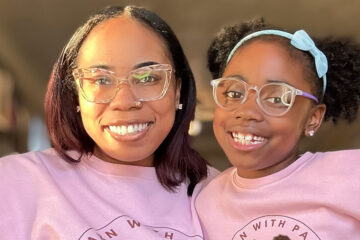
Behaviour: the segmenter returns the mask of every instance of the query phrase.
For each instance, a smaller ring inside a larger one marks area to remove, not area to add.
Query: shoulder
[[[360,159],[360,149],[352,149],[348,150],[344,150],[334,151],[324,152],[323,155],[324,157],[329,158],[340,158],[338,157],[349,159]]]
[[[343,162],[349,164],[353,163],[356,164],[360,164],[360,149],[351,149],[353,150],[348,150],[332,151],[326,152],[308,153],[304,154],[314,159],[314,163],[336,163]]]
[[[28,152],[20,154],[13,154],[5,156],[0,158],[0,164],[4,165],[11,164],[16,164],[28,162],[37,163],[41,162],[44,159],[49,158],[58,157],[54,149],[51,148],[43,151],[38,151]]]
[[[202,184],[202,188],[206,186],[215,178],[221,174],[221,172],[217,169],[213,167],[208,165],[207,170],[208,168],[208,173],[206,179],[205,179],[201,182]]]
[[[208,188],[217,188],[215,187],[219,186],[221,187],[223,184],[228,182],[232,180],[231,179],[233,172],[236,169],[233,167],[231,167],[222,172],[212,179],[212,181],[208,184]]]
[[[200,191],[200,195],[214,194],[212,193],[215,192],[221,192],[227,184],[231,183],[232,175],[232,174],[235,169],[236,168],[232,167],[228,169],[227,169],[224,171],[220,173],[219,173],[210,180],[212,181],[208,181],[206,185],[204,186],[203,187],[201,193]]]
[[[196,185],[192,196],[194,196],[198,195],[199,192],[206,186],[217,176],[220,174],[220,171],[213,167],[208,165],[207,168],[207,174],[206,178],[201,181]]]
[[[205,178],[206,185],[216,177],[220,174],[222,173],[217,169],[211,166],[208,166],[208,174],[206,180]]]
[[[59,157],[54,149],[48,149],[44,151],[29,152],[21,154],[16,154],[10,155],[0,158],[0,175],[16,175],[26,174],[35,175],[39,171],[45,170],[52,166],[56,167],[57,164],[60,168],[65,162],[65,161]]]
[[[322,176],[340,176],[343,178],[351,178],[356,175],[360,175],[360,149],[356,149],[352,150],[345,150],[337,151],[321,152],[311,153],[307,152],[302,156],[308,159],[306,164],[304,164],[302,172],[309,174],[316,174]]]
[[[218,205],[219,197],[223,196],[224,193],[229,190],[229,186],[232,182],[231,180],[235,169],[236,168],[232,167],[219,174],[213,179],[205,186],[201,189],[200,193],[196,196],[195,205],[197,210],[199,214],[203,214],[207,212],[209,210],[209,206],[213,206],[213,207]]]

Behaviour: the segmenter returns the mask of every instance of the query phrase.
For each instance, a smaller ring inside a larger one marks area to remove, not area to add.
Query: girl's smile
[[[267,140],[265,137],[260,136],[249,133],[234,132],[230,132],[229,134],[232,140],[232,145],[233,143],[234,148],[236,148],[243,151],[251,151],[256,150],[262,146],[264,145]]]

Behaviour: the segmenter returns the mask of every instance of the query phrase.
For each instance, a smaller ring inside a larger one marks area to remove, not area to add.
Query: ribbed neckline
[[[301,157],[285,168],[280,171],[264,177],[258,178],[253,179],[240,177],[237,173],[237,169],[235,168],[232,170],[231,175],[232,180],[233,184],[236,188],[247,189],[254,189],[262,187],[273,183],[285,178],[286,177],[291,174],[305,164],[310,160],[315,157],[316,154],[314,154],[310,152],[305,152]]]

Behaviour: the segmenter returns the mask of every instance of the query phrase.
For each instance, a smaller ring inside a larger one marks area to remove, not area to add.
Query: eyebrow
[[[152,65],[159,64],[158,62],[152,61],[146,61],[148,62],[143,62],[135,65],[135,66],[132,67],[133,70],[136,69],[143,67]],[[104,64],[93,64],[95,65],[91,65],[90,68],[98,68],[108,70],[113,70],[114,68],[113,66]]]
[[[91,68],[99,68],[108,70],[112,70],[114,68],[112,66],[103,64],[95,64],[88,67]]]
[[[293,84],[292,84],[288,82],[283,80],[278,80],[270,79],[265,82],[270,83],[285,83],[289,85],[294,87]],[[227,76],[225,77],[230,77],[239,79],[244,81],[247,82],[247,79],[243,76],[238,74],[234,74],[234,75]]]
[[[266,81],[269,83],[284,83],[293,87],[296,88],[294,85],[286,81],[282,80],[270,80],[272,79]]]
[[[133,68],[134,69],[136,69],[147,66],[159,64],[158,62],[150,61],[146,61],[148,62],[143,62],[135,65]]]
[[[245,81],[246,82],[247,82],[246,78],[244,76],[237,74],[233,74],[235,75],[225,76],[228,78],[234,78]]]

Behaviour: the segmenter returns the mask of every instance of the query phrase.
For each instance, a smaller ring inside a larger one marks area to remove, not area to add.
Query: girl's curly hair
[[[262,35],[247,41],[244,45],[256,39],[263,39],[269,41],[275,41],[282,45],[286,46],[291,55],[301,62],[304,66],[305,76],[311,81],[314,86],[314,93],[327,107],[324,121],[331,120],[335,123],[341,118],[352,121],[356,118],[360,102],[360,48],[359,44],[350,39],[318,38],[313,39],[316,45],[326,56],[328,60],[327,85],[326,91],[324,97],[322,91],[322,79],[317,78],[313,57],[307,52],[300,51],[292,46],[289,41],[284,41],[284,38],[277,36]],[[280,28],[266,23],[263,18],[258,18],[238,24],[226,26],[218,33],[208,49],[208,67],[213,77],[218,79],[223,74],[228,56],[233,48],[239,40],[253,32],[266,29],[273,29],[284,30]]]

